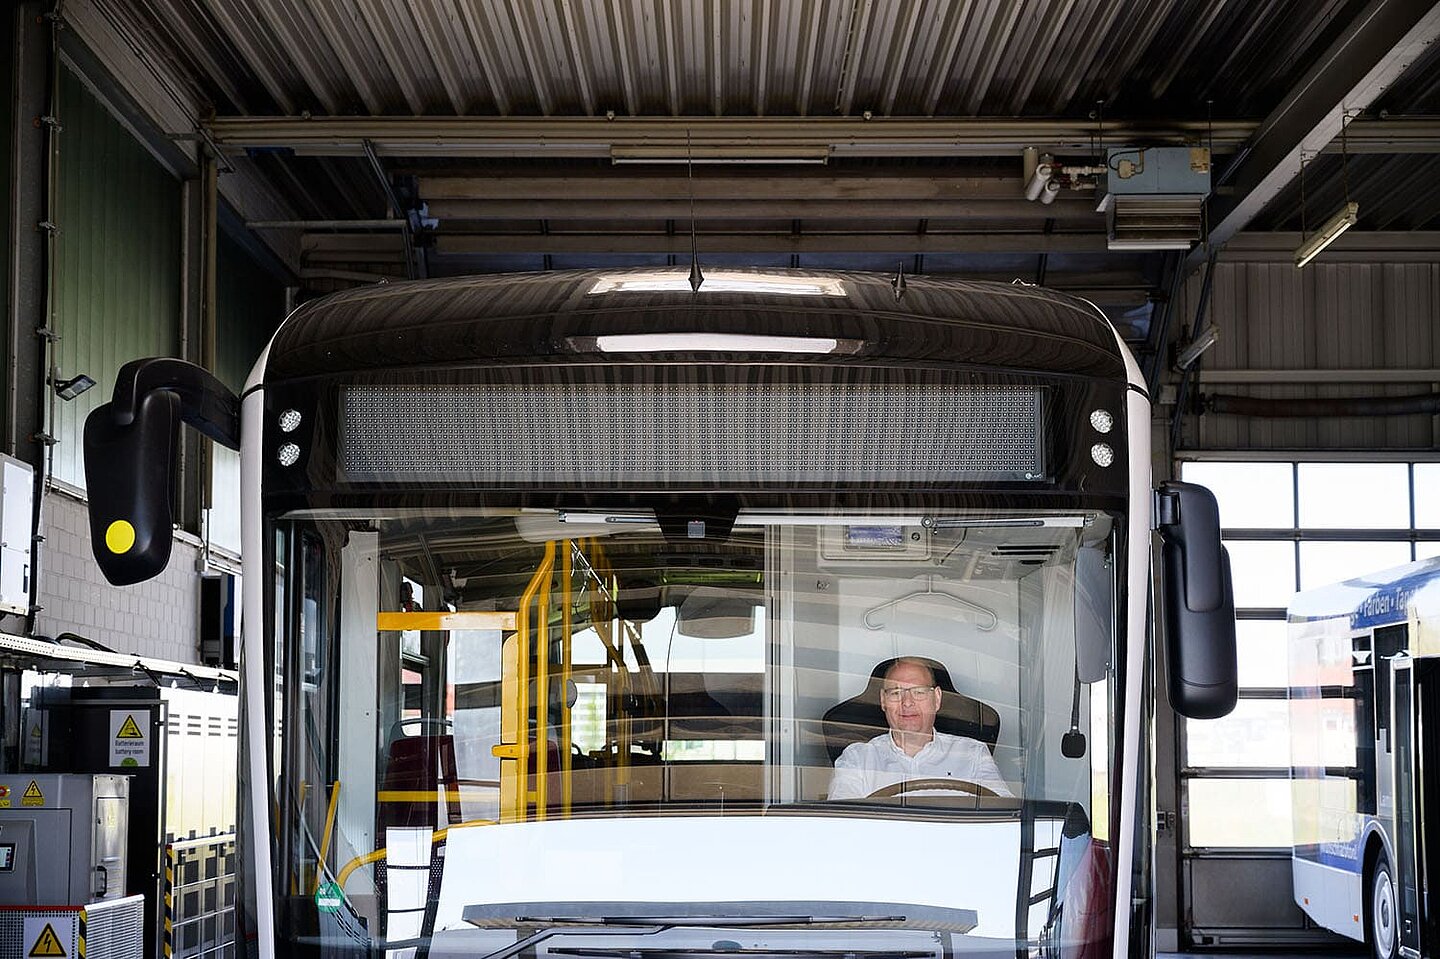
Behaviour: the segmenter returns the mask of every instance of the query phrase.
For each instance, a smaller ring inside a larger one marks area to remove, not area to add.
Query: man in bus
[[[985,744],[971,738],[936,731],[935,722],[943,695],[929,664],[917,657],[899,657],[884,674],[879,699],[889,730],[873,739],[849,745],[836,760],[828,795],[831,800],[862,798],[888,786],[912,780],[947,778],[977,784],[1008,798],[1011,794]],[[915,793],[928,792],[922,786]]]

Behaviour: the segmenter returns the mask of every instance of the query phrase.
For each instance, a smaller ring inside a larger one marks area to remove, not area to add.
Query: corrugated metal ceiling
[[[76,0],[97,6],[120,41],[158,62],[214,116],[598,118],[837,118],[862,116],[947,119],[1017,117],[1096,124],[1103,118],[1143,121],[1260,120],[1270,116],[1334,45],[1375,9],[1370,0]],[[1019,147],[919,159],[904,152],[861,159],[835,155],[809,180],[874,175],[898,185],[911,178],[990,177],[1016,191],[1008,206],[984,207],[984,191],[964,193],[976,209],[955,212],[873,195],[838,200],[799,190],[764,208],[760,187],[706,195],[718,175],[710,168],[690,182],[682,166],[642,170],[664,188],[620,201],[606,192],[518,196],[498,181],[518,177],[573,177],[610,187],[637,173],[597,157],[478,159],[446,155],[443,135],[423,158],[386,148],[374,165],[357,156],[289,156],[283,144],[253,151],[256,166],[298,218],[313,221],[367,220],[388,215],[387,185],[422,216],[413,239],[421,254],[407,264],[398,230],[344,234],[316,224],[304,236],[301,277],[310,292],[387,275],[674,262],[688,251],[689,216],[681,201],[698,195],[699,246],[713,262],[1008,275],[1091,291],[1136,340],[1147,336],[1150,302],[1163,298],[1165,268],[1159,254],[1104,252],[1104,220],[1087,191],[1045,207],[1019,200]],[[1433,228],[1440,223],[1440,189],[1406,195],[1404,184],[1440,182],[1430,156],[1397,154],[1350,157],[1350,188],[1362,204],[1362,226],[1389,229]],[[1394,114],[1440,110],[1440,54],[1432,50],[1389,90],[1383,103]],[[1305,209],[1323,217],[1343,195],[1337,158],[1325,155],[1308,169]],[[1298,230],[1298,182],[1256,224]],[[446,176],[484,179],[471,193],[447,194]],[[777,183],[792,172],[770,168],[743,173]],[[1032,236],[1031,246],[987,239]]]
[[[806,116],[857,115],[866,110],[882,116],[1085,116],[1103,99],[1109,112],[1131,116],[1262,116],[1364,4],[1359,0],[609,0],[355,0],[346,4],[288,0],[103,0],[109,14],[159,41],[221,114],[438,115],[653,115]]]

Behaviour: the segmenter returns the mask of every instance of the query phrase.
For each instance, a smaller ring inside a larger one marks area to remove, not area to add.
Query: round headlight
[[[1108,434],[1112,429],[1114,425],[1114,417],[1106,410],[1096,409],[1090,415],[1090,423],[1095,430],[1103,434]]]
[[[280,430],[287,433],[292,432],[300,426],[302,419],[302,415],[298,410],[292,409],[286,409],[280,414],[278,423]]]
[[[279,447],[277,455],[281,465],[286,467],[294,465],[298,460],[300,456],[300,447],[294,443],[286,443]]]
[[[1098,465],[1102,467],[1109,467],[1114,461],[1115,454],[1112,447],[1104,443],[1097,443],[1092,446],[1090,451],[1093,461]]]

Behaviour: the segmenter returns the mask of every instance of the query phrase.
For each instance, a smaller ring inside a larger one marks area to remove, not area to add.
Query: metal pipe
[[[1050,181],[1055,168],[1049,163],[1041,163],[1036,165],[1034,171],[1027,180],[1025,191],[1025,198],[1032,202],[1038,200]]]
[[[248,220],[245,225],[250,229],[350,230],[383,230],[400,231],[406,229],[407,225],[406,221],[395,219],[338,219],[334,220]]]
[[[1304,418],[1377,417],[1404,415],[1440,415],[1440,392],[1400,396],[1294,399],[1263,398],[1226,394],[1207,394],[1200,397],[1203,411],[1224,415],[1270,418]]]

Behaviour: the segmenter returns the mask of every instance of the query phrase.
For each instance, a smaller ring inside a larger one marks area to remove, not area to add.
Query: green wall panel
[[[96,379],[98,386],[71,402],[56,402],[52,431],[59,441],[55,451],[55,478],[84,487],[81,440],[85,415],[110,398],[118,369],[129,360],[150,355],[178,355],[181,306],[181,184],[153,158],[71,72],[62,69],[59,90],[60,134],[55,218],[60,229],[54,273],[55,290],[53,328],[62,336],[56,345],[60,373],[64,378],[83,372]]]

